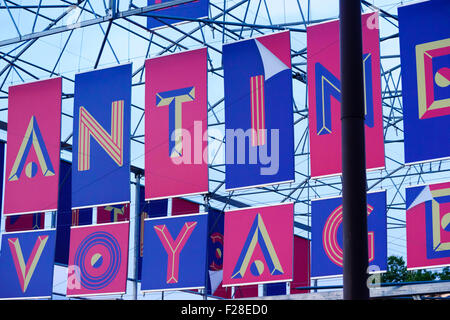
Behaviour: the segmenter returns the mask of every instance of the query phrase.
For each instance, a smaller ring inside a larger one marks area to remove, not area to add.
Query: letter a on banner
[[[145,199],[150,200],[208,192],[207,137],[207,48],[195,50],[149,59],[145,63],[146,73],[145,106]]]
[[[8,136],[5,177],[5,194],[4,211],[5,215],[40,212],[57,210],[58,191],[61,124],[61,77],[9,87],[8,123]]]
[[[223,279],[223,286],[243,285],[260,283],[292,281],[293,274],[293,203],[262,207],[248,208],[225,212]]]
[[[129,182],[130,162],[130,134],[131,102],[131,63],[120,66],[78,74],[75,77],[73,142],[72,189],[72,208],[106,205],[130,201],[130,186]]]

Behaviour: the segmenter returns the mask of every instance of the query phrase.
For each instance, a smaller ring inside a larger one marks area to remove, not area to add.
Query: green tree
[[[381,275],[381,282],[383,283],[387,283],[402,282],[406,281],[408,272],[406,267],[405,262],[402,257],[393,256],[389,256],[387,260],[387,271]]]
[[[381,282],[384,283],[410,282],[421,281],[446,280],[450,280],[450,267],[446,267],[440,272],[434,272],[426,270],[421,269],[415,270],[407,270],[406,264],[403,257],[393,256],[389,256],[387,260],[387,271],[381,275]]]

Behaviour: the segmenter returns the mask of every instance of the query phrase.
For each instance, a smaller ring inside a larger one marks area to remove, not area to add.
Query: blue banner
[[[329,277],[342,275],[343,271],[343,229],[342,220],[343,216],[342,205],[342,197],[320,199],[312,201],[312,211],[311,268],[311,277]],[[382,191],[367,194],[367,203],[368,245],[369,267],[373,270],[386,270],[387,250],[387,236],[386,197],[386,191]]]
[[[207,18],[209,9],[209,0],[198,0],[189,3],[173,6],[166,8],[149,12],[148,14],[154,16],[162,16],[157,19],[153,17],[147,17],[147,28],[150,29],[166,26],[166,23],[170,25],[179,23],[188,20],[182,19],[185,18],[192,19]],[[148,6],[172,1],[174,0],[148,0],[147,3]],[[179,19],[163,19],[164,16],[168,17],[181,18]]]
[[[71,211],[72,187],[72,178],[71,174],[72,168],[72,164],[61,159],[60,164],[59,189],[56,234],[55,263],[64,265],[68,265],[70,241],[70,227],[73,225],[88,225],[92,224],[92,208],[88,208]]]
[[[208,230],[207,249],[208,269],[207,294],[216,295],[216,289],[223,290],[221,285],[222,279],[223,261],[224,249],[223,251],[224,239],[224,213],[211,207],[208,212]]]
[[[143,257],[141,291],[205,288],[206,279],[206,263],[208,214],[193,214],[163,218],[145,219],[144,247],[144,253]]]
[[[223,45],[223,63],[224,71],[226,148],[225,187],[228,190],[294,181],[294,144],[292,82],[289,32],[283,32]]]
[[[446,0],[433,0],[398,7],[399,19],[399,29],[401,64],[405,153],[405,164],[450,157],[450,51],[449,22],[450,2]]]
[[[132,64],[126,64],[111,68],[76,74],[75,79],[74,108],[73,143],[72,188],[72,208],[78,208],[128,202],[130,201],[130,142],[131,96],[131,80]]]
[[[144,233],[145,219],[149,218],[162,217],[167,216],[168,208],[168,199],[162,199],[149,201],[145,201],[145,187],[140,185],[140,200],[139,229],[138,233],[139,241],[139,252],[137,261],[138,265],[138,280],[141,280],[142,270],[143,251],[144,245]]]
[[[0,258],[0,298],[24,298],[51,297],[52,293],[53,273],[54,266],[53,266],[55,242],[55,230],[47,230],[45,231],[31,231],[3,234]]]

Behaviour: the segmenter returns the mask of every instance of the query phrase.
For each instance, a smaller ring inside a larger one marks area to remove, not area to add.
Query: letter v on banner
[[[141,289],[143,292],[164,290],[205,288],[207,262],[206,258],[207,246],[207,237],[208,213],[191,214],[176,216],[145,219],[144,236],[144,249],[142,267],[142,280]]]
[[[52,293],[53,269],[54,253],[56,237],[56,231],[54,230],[36,231],[26,231],[11,233],[7,233],[2,236],[2,253],[0,256],[0,299],[15,298],[39,298],[50,297]]]
[[[74,110],[74,120],[72,180],[72,209],[123,203],[130,201],[130,186],[129,182],[130,160],[131,79],[132,64],[126,64],[115,67],[76,74],[75,79]]]
[[[61,128],[61,78],[55,78],[9,87],[8,112],[8,138],[6,158],[5,185],[4,214],[8,215],[49,211],[57,210],[59,174],[60,142]]]

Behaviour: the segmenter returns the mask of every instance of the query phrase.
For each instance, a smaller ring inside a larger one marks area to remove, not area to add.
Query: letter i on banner
[[[61,78],[54,78],[10,87],[8,101],[8,140],[6,153],[4,215],[49,211],[57,210],[58,194],[61,123],[61,90],[62,82]]]
[[[207,139],[207,48],[194,50],[150,59],[145,62],[146,74],[145,103],[145,124],[146,128],[145,137],[145,199],[150,200],[208,192]]]
[[[76,74],[75,79],[73,145],[72,186],[72,209],[78,208],[130,202],[130,185],[129,181],[130,163],[131,78],[132,64],[126,64],[115,67]]]
[[[294,181],[294,140],[293,117],[292,81],[290,46],[290,31],[286,31],[260,37],[231,43],[224,45],[223,52],[225,103],[226,166],[225,189],[230,190],[257,186],[290,182]]]

